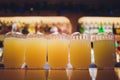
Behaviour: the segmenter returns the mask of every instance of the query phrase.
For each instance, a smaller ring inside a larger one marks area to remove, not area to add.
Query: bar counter
[[[120,80],[120,70],[119,68],[117,72],[113,69],[97,69],[97,70],[96,72],[96,68],[91,68],[91,71],[89,67],[89,69],[78,69],[74,70],[76,69],[72,70],[72,69],[67,70],[61,69],[63,70],[57,70],[53,69],[55,70],[41,69],[0,69],[0,80]]]

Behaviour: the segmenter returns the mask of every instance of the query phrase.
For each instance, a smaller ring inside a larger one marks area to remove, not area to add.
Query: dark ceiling
[[[92,5],[97,5],[95,6],[99,5],[97,6],[102,5],[112,5],[110,6],[114,5],[112,6],[117,5],[119,5],[120,1],[120,0],[0,0],[0,3],[12,3],[13,2],[17,4],[21,5],[25,3],[32,3],[33,4],[37,2],[47,2],[49,4],[53,4],[62,3],[60,2],[68,4],[69,3],[75,4],[79,4]]]
[[[79,11],[87,13],[87,12],[96,13],[103,13],[101,12],[105,13],[109,11],[112,13],[113,12],[119,14],[120,12],[120,0],[0,0],[0,10],[3,11],[7,11],[9,10],[15,12],[20,12],[29,11],[31,7],[33,9],[35,10],[33,11],[47,10],[51,10],[60,11],[65,10],[63,11],[79,12]]]

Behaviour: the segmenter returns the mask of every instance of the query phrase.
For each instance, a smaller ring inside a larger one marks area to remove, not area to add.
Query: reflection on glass
[[[89,73],[92,79],[92,80],[96,80],[97,74],[97,68],[89,68]]]
[[[68,60],[67,69],[72,69],[73,68],[70,61],[70,42],[69,40],[68,49]]]
[[[2,59],[2,57],[3,49],[1,47],[0,49],[0,63]]]
[[[2,55],[2,48],[0,48],[0,58]]]
[[[66,73],[67,73],[68,80],[71,80],[72,72],[74,70],[70,69],[66,69]]]

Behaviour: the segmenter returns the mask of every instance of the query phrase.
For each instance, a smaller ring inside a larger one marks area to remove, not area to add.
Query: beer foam
[[[114,40],[114,35],[109,35],[111,34],[107,35],[92,35],[90,36],[91,40],[91,41],[102,40]]]
[[[74,34],[74,32],[71,36],[71,39],[74,40],[90,40],[90,35],[88,34],[82,34],[78,33]]]
[[[64,33],[62,34],[50,34],[48,37],[48,39],[59,39],[57,40],[62,39],[60,40],[65,39],[69,39],[70,37],[70,36]]]
[[[5,38],[26,38],[26,36],[22,34],[17,34],[9,33],[5,35]]]
[[[45,35],[41,34],[29,34],[28,33],[27,38],[45,38]]]

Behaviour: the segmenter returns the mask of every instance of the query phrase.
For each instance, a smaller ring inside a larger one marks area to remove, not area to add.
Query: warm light
[[[83,18],[79,18],[78,23],[86,22],[87,23],[92,23],[90,22],[97,23],[120,23],[120,18],[116,17],[81,17]]]
[[[63,23],[70,23],[70,20],[67,18],[62,16],[62,17],[49,16],[43,17],[34,16],[30,17],[21,17],[17,16],[15,17],[0,17],[0,20],[5,21],[13,21],[14,23],[14,21],[27,22],[25,23],[38,22],[43,21],[43,23],[58,23],[56,22]]]
[[[17,16],[15,17],[0,17],[0,21],[3,22],[11,22],[11,20],[14,24],[14,22],[23,23],[31,24],[32,23],[41,23],[42,22],[44,24],[48,24],[46,25],[51,24],[67,24],[67,28],[69,33],[73,32],[72,31],[72,28],[70,20],[66,17],[62,16],[59,17],[55,16],[47,16],[43,17],[39,16],[32,16],[28,17],[22,16],[24,17]],[[19,28],[24,27],[22,25],[18,25]],[[31,10],[34,10],[34,8],[31,8]],[[29,30],[30,32],[32,31],[30,30]]]
[[[34,9],[35,8],[30,8],[30,11],[33,11]]]

